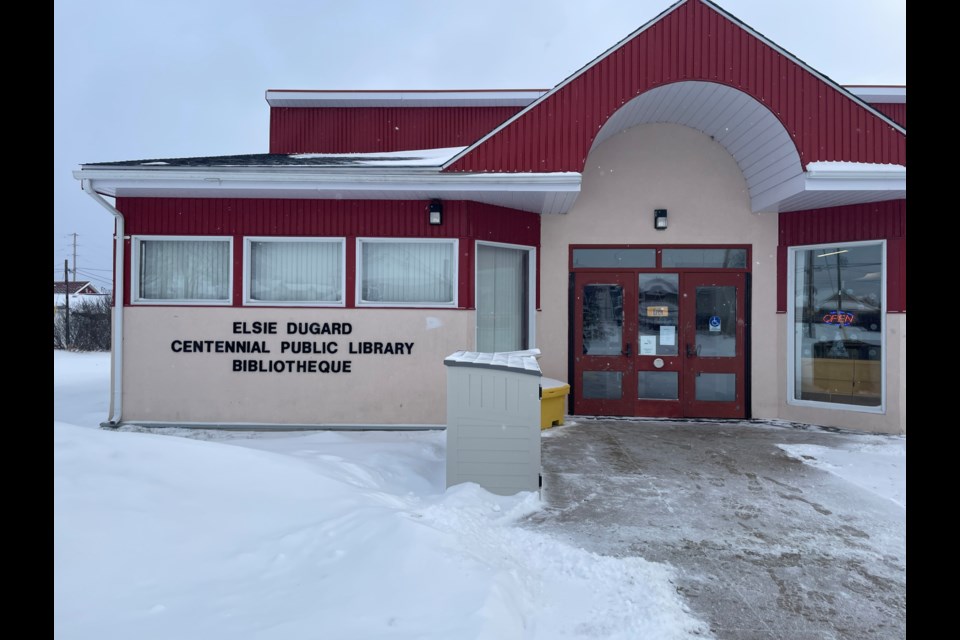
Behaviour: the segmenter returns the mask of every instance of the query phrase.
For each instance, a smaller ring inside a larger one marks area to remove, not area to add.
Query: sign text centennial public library
[[[271,354],[269,358],[245,358],[232,360],[232,370],[236,372],[293,373],[351,373],[353,363],[351,359],[307,358],[303,356],[386,355],[412,355],[414,342],[358,341],[348,340],[344,346],[340,341],[323,338],[316,340],[316,336],[349,336],[354,329],[348,322],[283,322],[284,335],[288,338],[277,342],[259,337],[280,335],[281,323],[274,321],[232,322],[232,333],[237,336],[256,336],[239,339],[220,340],[206,339],[178,339],[171,342],[170,348],[174,353]],[[314,339],[294,339],[297,337],[314,337]]]

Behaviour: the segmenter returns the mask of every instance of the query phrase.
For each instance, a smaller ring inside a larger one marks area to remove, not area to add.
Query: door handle
[[[631,352],[631,343],[628,342],[626,345],[626,349],[620,353],[625,356],[629,357],[632,355]]]
[[[685,350],[687,358],[688,357],[696,357],[698,354],[699,349],[695,350],[691,350],[691,346],[689,343],[685,345]]]

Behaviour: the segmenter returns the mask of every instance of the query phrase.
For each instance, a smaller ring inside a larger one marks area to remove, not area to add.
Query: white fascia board
[[[215,190],[223,188],[256,190],[260,192],[274,190],[307,189],[318,191],[433,191],[438,193],[455,194],[462,191],[555,192],[579,192],[582,175],[575,172],[564,172],[539,174],[521,173],[450,174],[426,173],[413,173],[399,174],[363,172],[327,172],[276,170],[234,171],[82,169],[74,172],[75,179],[90,179],[99,193],[114,195],[118,189],[166,189]]]
[[[807,176],[804,191],[808,192],[839,191],[879,191],[886,192],[891,191],[906,192],[906,179],[904,171],[903,177],[899,178],[893,177],[876,177],[866,174],[855,176],[839,177],[841,176],[817,177]]]
[[[265,96],[266,100],[270,106],[296,107],[383,106],[408,107],[413,106],[425,107],[434,106],[512,106],[525,107],[548,91],[544,90],[482,90],[442,91],[317,91],[267,90]]]
[[[756,195],[751,200],[751,207],[754,212],[778,212],[783,203],[803,193],[843,192],[906,193],[906,168],[899,165],[872,165],[866,164],[859,166],[855,163],[837,163],[821,162],[808,165],[814,167]]]
[[[872,104],[901,104],[906,103],[906,86],[846,86],[845,88],[851,93]]]
[[[885,180],[899,181],[906,182],[906,167],[902,165],[841,162],[810,162],[806,168],[806,174],[808,181],[836,181],[859,180],[873,180],[879,183]]]

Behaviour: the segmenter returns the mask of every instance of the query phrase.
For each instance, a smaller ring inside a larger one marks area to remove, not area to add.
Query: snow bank
[[[97,352],[85,353],[77,353],[54,350],[53,360],[54,368],[54,421],[65,421],[84,426],[95,427],[108,419],[109,410],[110,354]]]
[[[709,635],[707,627],[689,615],[671,582],[671,568],[636,558],[604,558],[516,525],[541,505],[535,493],[502,498],[469,483],[443,490],[444,435],[438,432],[254,433],[170,430],[161,435],[134,428],[116,432],[89,428],[93,405],[106,407],[109,356],[55,355],[55,412],[61,421],[54,423],[54,635],[63,639],[276,638],[506,639],[605,638],[701,638]],[[99,380],[100,392],[90,393],[91,380]]]
[[[855,441],[849,441],[837,448],[816,445],[784,444],[777,445],[790,456],[814,467],[825,470],[872,493],[887,499],[906,509],[906,438],[859,436]]]

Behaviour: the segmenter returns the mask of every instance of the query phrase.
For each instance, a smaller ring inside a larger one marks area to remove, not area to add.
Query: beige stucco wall
[[[567,380],[569,245],[574,244],[748,244],[752,246],[752,411],[754,417],[777,417],[777,325],[775,312],[777,215],[752,213],[746,182],[736,161],[719,143],[692,128],[670,124],[647,124],[631,128],[607,140],[590,153],[585,166],[581,193],[570,213],[542,217],[541,268],[541,306],[537,326],[538,346],[545,352],[540,362],[546,376]],[[653,211],[661,207],[669,211],[669,228],[663,232],[653,230]]]
[[[885,410],[881,413],[849,409],[833,409],[789,404],[788,372],[786,363],[788,350],[787,316],[783,313],[777,322],[780,328],[780,348],[784,363],[779,372],[780,402],[780,418],[791,421],[860,430],[875,433],[906,434],[906,314],[886,314],[886,352],[885,363],[886,387]]]
[[[299,309],[127,307],[124,319],[123,421],[249,424],[445,424],[446,374],[442,357],[475,344],[473,311],[397,309]],[[232,371],[233,359],[351,360],[351,373],[249,373]],[[174,340],[265,340],[271,354],[175,353],[170,346]],[[351,335],[287,335],[286,322],[348,322],[353,326]],[[412,354],[397,355],[349,354],[348,342],[413,342]],[[337,355],[294,355],[280,353],[281,341],[338,342]],[[234,335],[233,322],[277,321],[278,335]]]

